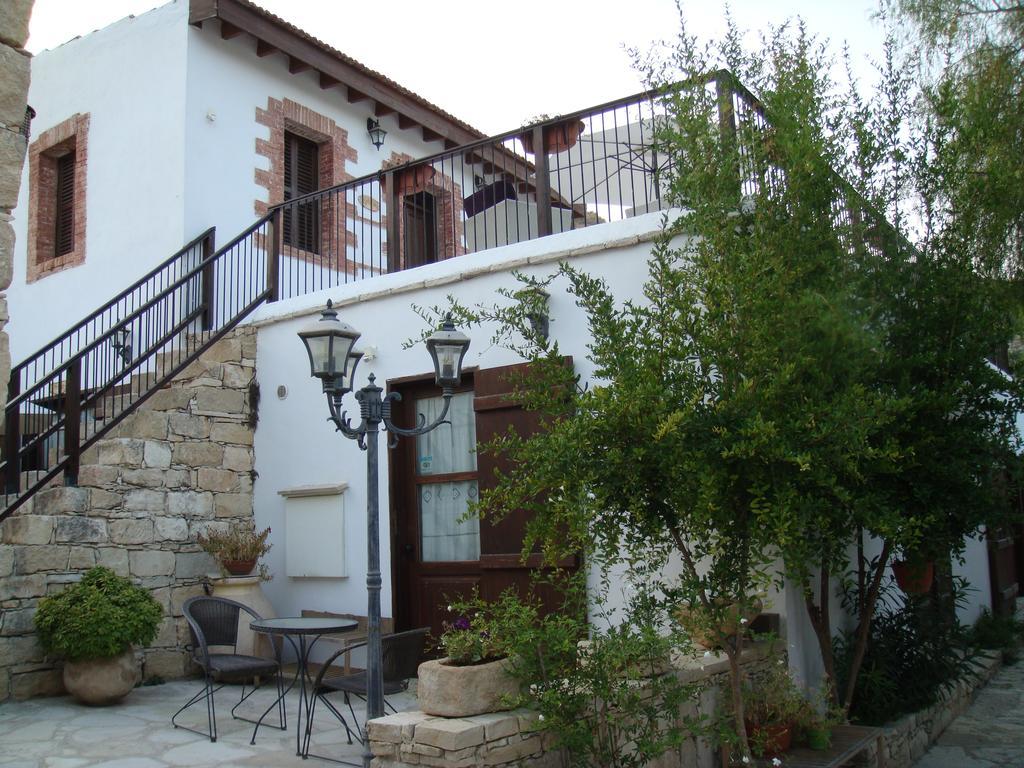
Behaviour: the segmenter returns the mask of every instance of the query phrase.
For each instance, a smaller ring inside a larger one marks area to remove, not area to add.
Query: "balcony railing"
[[[416,160],[284,203],[272,210],[280,240],[270,248],[272,293],[275,299],[292,297],[381,274],[398,271],[491,248],[623,219],[664,209],[675,157],[660,146],[660,131],[668,122],[665,92],[647,91]],[[768,121],[758,100],[724,70],[685,87],[705,88],[716,105],[721,140],[735,145],[737,202],[766,185],[784,184],[784,170],[772,162]],[[840,184],[845,191],[836,204],[837,223],[861,225],[863,243],[896,234],[849,185]]]

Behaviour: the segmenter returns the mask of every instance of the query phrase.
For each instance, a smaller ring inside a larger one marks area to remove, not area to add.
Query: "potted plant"
[[[922,552],[914,551],[910,552],[904,552],[903,559],[892,561],[892,568],[898,586],[905,594],[925,594],[930,591],[934,578],[934,561]]]
[[[93,705],[111,704],[124,696],[138,683],[139,673],[132,649],[132,645],[146,645],[155,638],[163,610],[150,593],[107,568],[98,566],[89,570],[80,581],[60,593],[41,600],[34,619],[40,643],[46,652],[64,656],[63,680],[66,689],[80,701]]]
[[[231,526],[226,531],[210,530],[198,535],[196,540],[200,547],[216,559],[223,573],[233,576],[248,576],[252,574],[257,565],[259,558],[266,554],[272,546],[267,540],[271,532],[271,527],[257,533],[253,524]],[[260,565],[259,576],[261,580],[269,580],[269,575],[265,565]]]
[[[453,620],[445,623],[440,643],[446,654],[445,658],[425,662],[419,666],[417,694],[421,710],[434,716],[462,717],[511,709],[515,706],[520,687],[512,675],[508,657],[509,635],[502,628],[501,610],[507,601],[504,595],[496,604],[487,604],[475,598],[468,603],[449,607],[449,611],[457,615]]]
[[[832,731],[835,726],[843,722],[844,716],[842,710],[831,705],[827,687],[824,686],[812,700],[804,700],[796,717],[796,726],[798,742],[813,750],[820,751],[828,750],[831,745]]]
[[[806,704],[806,700],[790,674],[784,659],[779,659],[777,664],[744,682],[742,689],[744,712],[744,722],[752,751],[757,757],[774,756],[786,751],[791,747],[794,728]]]
[[[575,146],[586,127],[584,122],[575,118],[544,126],[542,133],[545,153],[550,154],[565,151]],[[530,154],[534,154],[534,135],[532,128],[523,131],[519,137],[525,151]],[[545,116],[539,116],[541,120],[549,119]]]
[[[726,640],[734,636],[751,623],[763,610],[763,600],[756,596],[747,602],[745,606],[720,597],[713,602],[714,607],[710,612],[702,605],[681,604],[675,609],[674,617],[696,646],[709,650],[721,647]]]

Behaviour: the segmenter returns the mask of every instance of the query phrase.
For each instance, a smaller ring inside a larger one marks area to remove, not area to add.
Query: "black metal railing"
[[[77,484],[80,455],[238,323],[269,296],[268,283],[269,244],[275,243],[275,215],[267,215],[215,253],[213,229],[208,230],[109,302],[12,370],[5,413],[4,458],[2,469],[7,496],[0,521],[63,472],[66,484]]]

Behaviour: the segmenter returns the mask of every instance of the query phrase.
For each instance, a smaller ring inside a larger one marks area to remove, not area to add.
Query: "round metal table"
[[[307,687],[309,654],[318,639],[323,635],[344,633],[353,630],[358,626],[358,622],[352,619],[317,617],[278,617],[251,621],[249,626],[255,632],[286,637],[296,651],[297,659],[297,668],[295,677],[273,705],[260,718],[254,730],[251,743],[255,741],[256,733],[266,714],[299,682],[300,694],[297,721],[303,724],[303,711],[308,719],[311,708],[311,698],[314,692]],[[297,728],[296,739],[296,755],[302,755],[301,742],[303,731]],[[306,722],[306,728],[310,728],[310,723]]]

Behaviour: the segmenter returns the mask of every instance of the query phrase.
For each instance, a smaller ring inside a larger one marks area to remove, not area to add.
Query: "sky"
[[[389,77],[488,134],[514,129],[540,114],[555,115],[584,108],[643,90],[641,78],[631,67],[625,46],[649,47],[653,41],[674,38],[680,26],[674,0],[519,0],[515,3],[498,3],[485,0],[385,0],[255,0],[258,4]],[[879,0],[733,0],[728,6],[743,28],[756,31],[795,16],[803,17],[812,33],[832,41],[836,50],[848,43],[858,75],[868,80],[872,73],[871,60],[880,58],[881,30],[871,18]],[[130,14],[139,15],[163,3],[157,0],[35,0],[27,48],[34,54],[103,27]],[[714,0],[680,0],[690,30],[705,39],[722,33],[725,3]]]

